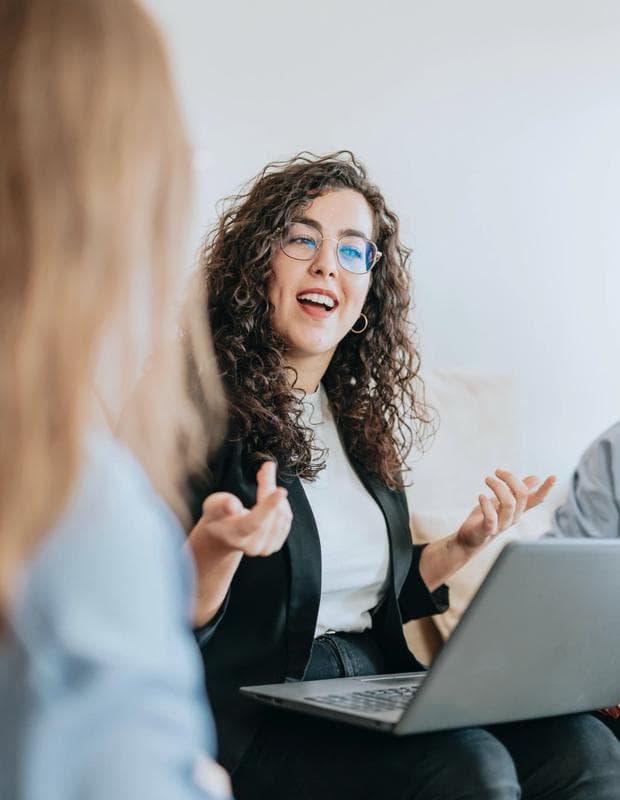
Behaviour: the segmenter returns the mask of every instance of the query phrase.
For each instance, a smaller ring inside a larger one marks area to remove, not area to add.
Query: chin
[[[289,343],[289,353],[294,356],[306,358],[311,357],[331,357],[339,342],[308,340],[300,340]]]

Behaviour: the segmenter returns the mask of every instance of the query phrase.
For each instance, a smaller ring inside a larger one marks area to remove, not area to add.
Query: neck
[[[312,394],[317,390],[322,379],[329,365],[333,353],[308,356],[293,356],[287,358],[287,365],[295,369],[297,377],[293,384],[293,388],[302,390],[307,394]]]

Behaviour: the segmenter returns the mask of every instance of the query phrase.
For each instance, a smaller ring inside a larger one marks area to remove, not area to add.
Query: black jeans
[[[406,800],[580,800],[620,800],[620,744],[602,723],[589,714],[401,737],[392,736],[295,713],[269,709],[262,726],[232,778],[236,800]],[[316,640],[306,678],[315,679],[385,672],[380,652],[370,633],[323,636]]]

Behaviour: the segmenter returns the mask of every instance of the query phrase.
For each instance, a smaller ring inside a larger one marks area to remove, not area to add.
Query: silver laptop
[[[402,735],[544,717],[608,707],[620,703],[620,540],[544,540],[531,543],[509,543],[502,552],[454,632],[428,672],[241,687],[241,693],[269,704]]]

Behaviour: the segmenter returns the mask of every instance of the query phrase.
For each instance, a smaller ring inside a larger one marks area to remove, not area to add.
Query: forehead
[[[364,196],[355,190],[346,188],[329,191],[313,199],[311,203],[303,209],[303,217],[319,222],[325,235],[337,235],[346,230],[358,230],[368,238],[372,238],[375,225],[374,214],[370,206]]]

